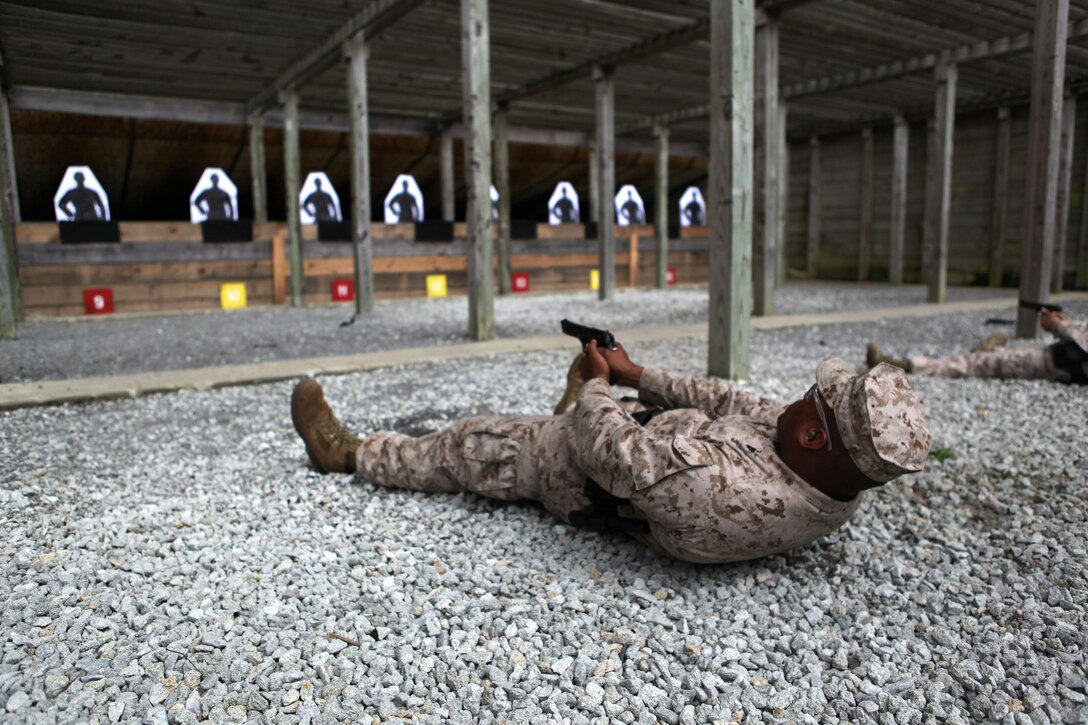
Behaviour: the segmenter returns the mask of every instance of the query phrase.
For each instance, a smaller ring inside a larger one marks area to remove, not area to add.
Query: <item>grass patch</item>
[[[984,469],[987,476],[995,480],[1007,480],[1013,478],[1015,474],[1010,471],[990,468],[991,469]]]
[[[932,447],[927,458],[933,459],[940,463],[942,463],[954,457],[954,453],[952,449],[945,447]]]

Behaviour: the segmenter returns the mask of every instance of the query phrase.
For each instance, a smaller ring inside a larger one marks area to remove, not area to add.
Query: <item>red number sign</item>
[[[111,288],[83,289],[83,301],[86,314],[109,314],[114,312],[114,304]]]
[[[332,301],[350,301],[354,299],[354,282],[350,279],[334,279],[332,283]]]
[[[528,292],[530,289],[530,278],[529,273],[514,273],[511,278],[512,284],[512,292],[519,293]]]

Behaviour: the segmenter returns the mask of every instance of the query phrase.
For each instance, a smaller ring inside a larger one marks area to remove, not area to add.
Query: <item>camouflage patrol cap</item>
[[[905,473],[921,471],[933,439],[924,418],[923,404],[911,387],[903,370],[883,363],[862,374],[858,374],[841,358],[827,357],[818,365],[816,376],[819,391],[832,410],[845,446],[852,461],[865,476],[877,482],[885,482]]]

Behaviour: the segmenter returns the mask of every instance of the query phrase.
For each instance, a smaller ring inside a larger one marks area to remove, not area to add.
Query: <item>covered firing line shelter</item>
[[[710,262],[709,373],[732,378],[747,376],[750,316],[773,314],[773,292],[786,275],[787,151],[807,152],[809,188],[799,195],[805,206],[802,275],[816,276],[824,210],[842,194],[821,186],[821,167],[837,163],[820,142],[830,134],[856,133],[860,149],[860,189],[847,204],[858,217],[857,279],[869,279],[878,250],[874,233],[875,129],[892,128],[886,281],[903,283],[911,122],[926,129],[921,265],[931,303],[946,299],[956,113],[989,114],[996,134],[991,187],[973,192],[991,207],[990,282],[1000,282],[1007,227],[1013,106],[1027,107],[1027,134],[1019,281],[1021,297],[1042,300],[1062,286],[1068,258],[1076,287],[1088,286],[1088,215],[1083,214],[1077,245],[1067,250],[1076,99],[1088,75],[1088,0],[762,0],[547,0],[385,0],[246,3],[242,0],[138,1],[0,0],[0,222],[5,239],[0,254],[0,335],[11,336],[22,313],[14,227],[21,220],[9,108],[249,126],[255,222],[267,221],[264,125],[283,125],[292,303],[302,304],[302,250],[298,208],[300,127],[351,131],[351,210],[357,313],[374,305],[369,138],[379,133],[441,135],[443,218],[453,220],[453,136],[465,141],[469,336],[479,341],[493,336],[493,252],[500,294],[510,291],[509,143],[589,146],[591,214],[598,223],[600,298],[612,297],[615,287],[615,232],[611,215],[617,146],[655,152],[657,285],[663,285],[668,248],[667,198],[669,149],[709,155],[706,199]],[[493,175],[501,199],[497,238],[492,240],[489,190]],[[1036,335],[1035,316],[1021,310],[1017,334]]]

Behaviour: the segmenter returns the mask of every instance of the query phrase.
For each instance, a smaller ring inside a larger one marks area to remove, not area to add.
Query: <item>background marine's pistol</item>
[[[1042,303],[1033,301],[1019,300],[1019,306],[1021,307],[1038,311],[1041,311],[1045,309],[1055,312],[1062,312],[1063,309],[1061,305],[1050,303]]]
[[[596,339],[599,347],[615,350],[617,349],[615,339],[613,335],[610,331],[589,327],[563,319],[561,322],[561,328],[563,333],[577,338],[581,342],[583,350],[591,340]]]

